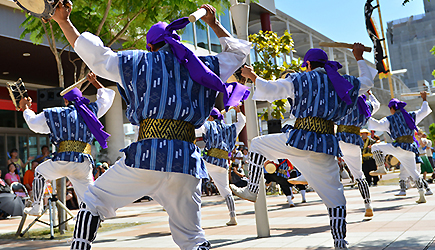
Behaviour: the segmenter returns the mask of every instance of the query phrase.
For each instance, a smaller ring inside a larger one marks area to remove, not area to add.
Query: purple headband
[[[107,138],[111,135],[103,130],[104,126],[101,123],[96,116],[87,106],[90,102],[88,99],[82,96],[82,92],[77,88],[75,88],[70,91],[64,95],[64,98],[69,101],[73,101],[76,108],[79,114],[84,120],[85,124],[87,125],[91,132],[102,147],[103,148],[107,148]]]
[[[223,83],[221,79],[212,71],[191,51],[180,42],[180,38],[175,31],[183,28],[190,23],[187,17],[176,20],[168,25],[163,22],[159,22],[151,27],[148,32],[146,37],[147,39],[147,43],[154,44],[164,41],[170,46],[174,55],[180,63],[186,67],[192,80],[210,89],[223,93],[223,100],[226,111],[231,106],[235,106],[244,100],[248,98],[250,92],[248,87],[238,83]],[[148,51],[152,50],[147,46]]]
[[[326,71],[327,75],[331,82],[334,88],[341,100],[345,101],[349,105],[353,103],[348,92],[353,88],[353,85],[338,73],[337,70],[342,68],[342,66],[339,62],[333,61],[329,61],[326,52],[322,50],[317,48],[312,49],[308,50],[304,57],[304,61],[302,67],[307,67],[307,61],[314,62],[320,62],[325,64],[324,67]]]
[[[369,107],[366,101],[367,99],[365,95],[362,95],[358,97],[358,99],[357,103],[360,114],[364,115],[367,118],[371,117],[371,112]]]
[[[217,119],[222,120],[223,120],[223,116],[220,111],[216,108],[214,107],[211,111],[210,116],[217,116]]]
[[[391,99],[388,105],[389,108],[393,107],[396,110],[400,110],[405,120],[405,121],[409,128],[414,130],[418,131],[414,120],[411,116],[404,108],[407,104],[407,103],[401,101],[395,98],[394,98],[392,99]]]

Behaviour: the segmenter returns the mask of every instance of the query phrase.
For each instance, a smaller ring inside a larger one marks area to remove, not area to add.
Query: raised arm
[[[97,99],[95,103],[97,104],[98,108],[97,117],[100,118],[109,110],[113,103],[113,102],[115,95],[115,91],[111,89],[106,88],[97,80],[96,76],[93,72],[89,72],[87,76],[87,80],[94,86],[97,88]]]
[[[101,77],[121,84],[121,78],[119,74],[118,58],[117,53],[113,52],[109,47],[105,47],[101,39],[87,32],[80,34],[71,21],[70,22],[69,16],[71,12],[71,7],[64,7],[60,2],[53,17],[53,18],[59,25],[70,44],[74,48],[76,52],[91,70]]]
[[[256,87],[252,98],[255,100],[258,100],[272,102],[276,100],[284,99],[289,98],[294,99],[294,86],[292,81],[290,77],[283,79],[279,79],[275,81],[268,81],[261,78],[257,76],[253,70],[253,66],[244,66],[242,69],[242,76],[249,78],[255,83]]]
[[[236,128],[236,133],[239,134],[242,130],[246,123],[246,118],[243,114],[240,109],[240,107],[235,107],[235,109],[237,113],[237,122],[235,123],[234,124]]]
[[[222,52],[216,55],[219,61],[220,77],[225,83],[231,75],[245,63],[246,59],[250,52],[251,46],[250,42],[233,38],[231,34],[226,30],[216,18],[215,14],[216,10],[211,6],[206,4],[200,7],[207,10],[207,14],[201,19],[210,26],[217,36],[218,37],[222,47]]]
[[[371,92],[372,91],[369,91],[367,92],[369,96],[369,100],[373,108],[372,113],[372,115],[376,113],[379,109],[380,107],[380,103],[377,99]]]
[[[422,106],[419,110],[415,111],[416,116],[416,120],[415,123],[417,124],[420,122],[428,115],[432,112],[431,108],[430,108],[428,103],[426,99],[427,97],[427,93],[423,91],[423,92],[420,93],[423,100]]]
[[[49,134],[50,130],[46,122],[45,116],[43,112],[40,113],[36,115],[34,111],[30,109],[32,102],[31,98],[30,97],[28,98],[24,98],[20,100],[20,107],[23,111],[23,116],[30,130],[31,129],[34,133]]]

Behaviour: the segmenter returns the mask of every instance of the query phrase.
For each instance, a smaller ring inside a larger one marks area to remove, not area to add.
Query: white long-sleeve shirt
[[[238,112],[237,115],[237,122],[235,123],[234,124],[236,128],[236,133],[239,134],[245,125],[246,123],[246,117],[240,112]],[[202,135],[206,133],[206,127],[205,129],[204,123],[200,128],[196,129],[195,128],[195,133],[197,137]]]
[[[26,109],[23,113],[23,116],[26,122],[30,129],[36,133],[49,134],[50,132],[49,126],[47,125],[45,116],[43,111],[39,114],[35,114],[35,112],[30,109]],[[97,90],[97,99],[95,102],[98,107],[97,117],[100,118],[109,110],[113,102],[115,95],[115,91],[107,88],[101,88]]]
[[[265,101],[272,102],[276,100],[285,99],[289,98],[293,100],[295,95],[294,90],[294,86],[292,81],[290,77],[283,79],[279,79],[275,81],[268,81],[261,78],[257,76],[256,83],[256,87],[252,99],[261,101]],[[377,73],[376,69],[368,67],[368,66],[364,60],[358,60],[358,66],[360,75],[358,78],[361,84],[359,92],[359,95],[362,95],[374,86],[374,79]]]
[[[101,77],[118,83],[122,82],[119,69],[119,59],[117,53],[107,47],[106,48],[100,38],[88,32],[83,32],[75,43],[75,51],[94,73]],[[247,55],[250,53],[251,43],[246,41],[228,37],[219,38],[222,48],[222,52],[216,55],[219,61],[220,77],[224,83],[237,69],[241,67],[246,60]],[[124,87],[121,83],[119,86]]]
[[[381,131],[385,131],[389,133],[390,133],[390,124],[386,116],[380,120],[377,120],[371,117],[368,122],[368,129],[370,130]],[[415,111],[416,116],[415,123],[416,124],[417,124],[422,121],[425,117],[431,113],[432,111],[427,101],[423,101],[421,109]]]
[[[380,103],[377,99],[372,93],[370,96],[369,94],[369,101],[371,102],[373,109],[371,115],[374,115],[380,108]]]

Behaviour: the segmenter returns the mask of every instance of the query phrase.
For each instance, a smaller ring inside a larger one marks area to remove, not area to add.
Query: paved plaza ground
[[[289,208],[285,196],[267,196],[271,237],[258,239],[255,224],[254,204],[244,200],[236,199],[236,206],[239,225],[230,227],[224,225],[228,220],[228,212],[224,200],[219,196],[203,196],[202,225],[206,233],[207,239],[211,242],[213,249],[291,249],[295,250],[304,249],[332,249],[333,243],[329,228],[329,221],[326,209],[315,192],[308,192],[307,197],[307,203],[302,204],[300,195],[296,193],[295,202],[297,207]],[[364,209],[363,202],[357,189],[346,188],[345,193],[348,204],[348,232],[347,237],[350,249],[358,249],[373,250],[384,249],[393,250],[416,249],[435,250],[435,196],[427,196],[427,204],[417,204],[418,194],[415,188],[408,190],[406,197],[395,197],[394,193],[398,192],[398,184],[394,185],[381,185],[371,189],[374,211],[374,218],[370,221],[363,221]],[[178,249],[171,237],[168,225],[168,218],[166,213],[160,205],[152,201],[132,204],[119,210],[117,217],[106,221],[105,223],[131,223],[138,222],[143,224],[106,232],[99,233],[92,249],[97,250],[144,249]],[[52,250],[67,249],[69,245],[67,240],[15,240],[0,240],[0,249],[28,250],[39,249],[48,249]],[[20,217],[0,221],[0,234],[15,232],[20,221]],[[47,227],[39,223],[32,228]],[[28,219],[27,224],[32,220]]]

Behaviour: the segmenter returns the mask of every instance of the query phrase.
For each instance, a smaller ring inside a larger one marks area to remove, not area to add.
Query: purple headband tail
[[[176,20],[164,28],[163,34],[159,33],[164,25],[164,23],[159,22],[155,29],[150,29],[151,34],[147,39],[147,43],[153,43],[161,41],[165,41],[171,48],[178,61],[186,67],[193,81],[194,81],[206,87],[224,94],[223,99],[226,111],[231,106],[235,106],[245,99],[249,96],[249,88],[238,83],[228,84],[224,84],[220,78],[212,71],[191,51],[180,42],[180,37],[175,32],[175,31],[183,28],[190,23],[187,17]]]
[[[394,98],[389,102],[388,106],[389,108],[394,107],[395,110],[400,110],[403,116],[408,127],[411,129],[418,131],[417,127],[416,126],[415,121],[411,116],[404,108],[407,104],[408,103],[399,100],[395,98]]]
[[[211,111],[210,116],[217,116],[217,119],[222,120],[223,120],[224,117],[223,116],[220,111],[216,108],[214,107]]]
[[[371,117],[371,112],[369,107],[366,101],[366,96],[364,95],[362,95],[358,97],[358,99],[357,103],[360,114],[364,115],[367,118]]]
[[[64,98],[70,101],[74,101],[75,108],[76,108],[79,114],[84,120],[85,123],[95,138],[104,149],[108,147],[107,144],[107,138],[111,135],[103,130],[104,126],[101,123],[96,116],[87,106],[90,102],[87,98],[83,97],[81,91],[75,87],[74,89],[64,95]]]

